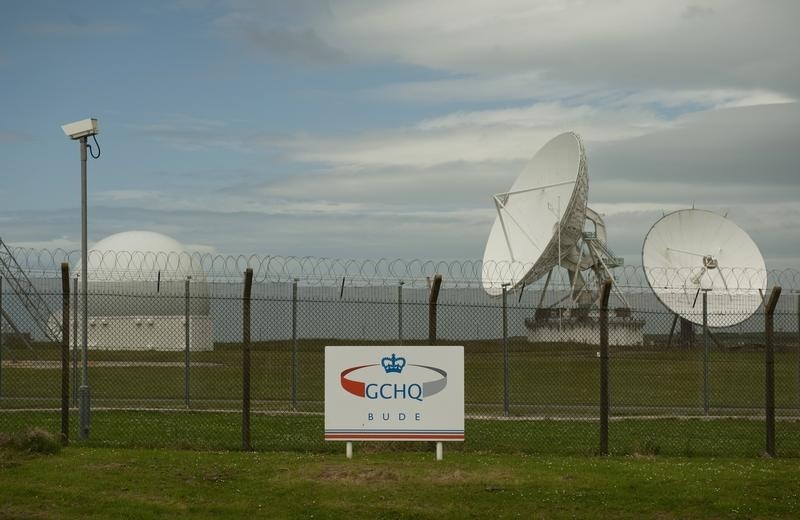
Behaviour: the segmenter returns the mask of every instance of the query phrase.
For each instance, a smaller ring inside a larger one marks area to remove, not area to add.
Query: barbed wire
[[[434,275],[441,274],[448,287],[498,287],[509,280],[521,281],[534,264],[519,262],[486,262],[476,260],[372,259],[352,259],[304,256],[233,255],[193,252],[105,251],[89,250],[88,254],[89,279],[99,281],[138,281],[180,279],[190,276],[212,282],[240,280],[245,269],[252,268],[256,282],[289,282],[297,280],[305,285],[331,285],[345,282],[349,285],[396,285],[401,282],[412,287],[426,286]],[[686,280],[695,280],[708,285],[727,284],[727,290],[751,291],[763,287],[765,278],[768,286],[780,285],[786,290],[800,290],[800,271],[796,269],[774,269],[765,271],[748,267],[717,268],[715,274],[702,268],[650,269],[647,273],[640,265],[625,265],[612,269],[618,288],[630,291],[651,290],[648,281],[663,287],[685,289]],[[80,269],[80,250],[40,249],[9,246],[9,250],[23,270],[33,276],[49,277],[59,272],[61,262],[67,262],[75,274]],[[555,287],[571,287],[572,283],[566,270],[555,270],[548,283],[540,279],[529,284],[530,289],[540,287],[547,283]],[[591,270],[584,273],[587,283],[595,283]]]

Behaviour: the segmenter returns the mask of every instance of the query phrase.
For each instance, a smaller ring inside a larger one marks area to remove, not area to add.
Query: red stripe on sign
[[[368,365],[357,366],[345,370],[341,372],[340,377],[341,386],[348,392],[359,397],[365,397],[365,382],[361,381],[356,381],[347,379],[346,376],[353,371],[370,366],[377,366],[377,364],[370,364]]]
[[[410,439],[437,440],[435,439],[446,440],[464,440],[464,434],[451,434],[447,435],[437,434],[325,434],[325,440],[337,440],[366,439],[364,440],[379,439],[386,440],[401,439],[405,440]]]

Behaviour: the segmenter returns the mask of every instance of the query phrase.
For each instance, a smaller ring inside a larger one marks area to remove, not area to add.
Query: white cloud
[[[540,48],[572,44],[577,38],[584,42],[608,38],[620,33],[643,36],[652,34],[654,26],[672,25],[669,20],[671,12],[680,13],[666,3],[628,1],[612,3],[556,2],[531,2],[523,0],[495,1],[489,10],[485,2],[474,0],[455,3],[445,1],[413,0],[404,3],[378,4],[371,2],[339,2],[335,4],[333,22],[327,32],[353,52],[396,56],[406,61],[436,68],[461,70],[477,65],[481,68],[498,66],[497,61],[483,59],[489,56],[523,59],[518,53],[533,54]],[[375,38],[370,46],[361,46],[370,36]]]
[[[800,54],[794,51],[800,44],[794,21],[800,18],[800,4],[792,0],[647,0],[584,1],[576,0],[496,0],[488,4],[482,0],[412,0],[386,3],[367,0],[330,0],[323,6],[311,2],[271,3],[237,3],[216,22],[231,37],[241,39],[260,52],[295,63],[399,63],[422,67],[449,76],[426,82],[407,81],[373,89],[383,97],[417,102],[562,99],[593,92],[657,90],[693,92],[738,89],[747,91],[763,89],[773,96],[800,97]]]
[[[338,137],[311,136],[306,135],[280,139],[267,139],[263,144],[279,149],[291,160],[335,165],[428,167],[436,165],[457,162],[474,163],[527,159],[544,143],[559,132],[575,130],[595,142],[612,141],[634,137],[672,126],[670,121],[662,119],[652,110],[636,106],[622,109],[609,109],[587,105],[569,106],[559,103],[541,103],[515,108],[459,112],[441,117],[422,121],[414,127]]]
[[[632,104],[656,103],[666,107],[678,107],[688,105],[699,105],[706,109],[716,109],[790,103],[797,100],[789,96],[775,91],[759,88],[751,89],[721,88],[711,89],[688,89],[682,90],[650,89],[626,96],[625,101]]]
[[[548,100],[569,98],[586,92],[592,86],[572,84],[568,82],[548,80],[543,77],[543,73],[534,71],[514,74],[488,75],[482,76],[474,75],[435,80],[394,83],[373,89],[369,92],[383,99],[436,104],[435,103],[458,101],[463,102],[472,102],[526,100]],[[595,85],[595,89],[600,87]]]
[[[445,102],[507,102],[515,100],[555,101],[566,100],[573,104],[587,104],[622,108],[647,104],[656,104],[666,108],[685,107],[690,110],[723,108],[792,102],[794,98],[786,94],[763,88],[653,88],[638,90],[614,89],[595,82],[578,82],[556,81],[544,79],[542,71],[518,74],[494,74],[479,76],[475,75],[436,80],[396,83],[373,89],[370,93],[384,99],[408,102],[433,104]]]
[[[351,206],[353,213],[384,212],[390,210],[397,213],[424,211],[434,207],[438,212],[447,209],[480,207],[488,203],[490,194],[497,190],[497,186],[509,184],[520,170],[524,161],[478,163],[454,162],[425,167],[407,166],[387,166],[341,167],[309,174],[281,177],[252,186],[244,185],[235,190],[240,195],[288,201],[325,201],[330,204],[336,202]]]
[[[322,39],[366,60],[392,60],[460,74],[491,75],[537,74],[538,79],[557,82],[598,83],[607,88],[659,87],[694,88],[721,87],[764,88],[797,94],[800,87],[796,73],[800,60],[795,50],[799,44],[793,21],[800,18],[800,4],[790,1],[752,2],[745,0],[716,1],[622,0],[611,2],[496,0],[489,9],[483,1],[414,0],[400,3],[384,3],[351,1],[333,2],[330,16],[326,13],[306,22],[317,29]]]

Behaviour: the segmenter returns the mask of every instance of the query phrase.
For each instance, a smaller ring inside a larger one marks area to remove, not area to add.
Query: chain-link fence
[[[88,444],[236,449],[242,446],[244,395],[248,394],[250,443],[254,449],[342,450],[340,443],[323,441],[323,366],[325,345],[427,345],[430,341],[431,294],[426,262],[413,274],[404,262],[403,277],[369,276],[342,276],[310,259],[301,269],[257,270],[250,299],[249,350],[244,348],[244,276],[194,263],[190,271],[172,268],[97,271],[90,276],[87,320],[88,354],[84,371],[80,337],[83,325],[77,278],[69,278],[70,294],[64,294],[60,277],[44,261],[34,270],[30,255],[19,264],[49,312],[36,314],[7,278],[2,283],[0,350],[0,432],[38,426],[60,431],[63,366],[61,338],[47,331],[61,330],[63,298],[69,303],[67,376],[71,439],[78,439],[80,385],[90,388],[91,412]],[[618,287],[609,296],[607,326],[608,452],[616,453],[700,455],[757,455],[765,452],[769,421],[768,351],[772,352],[774,380],[775,450],[779,456],[800,456],[800,298],[797,271],[769,272],[770,287],[781,281],[784,289],[773,315],[774,329],[768,349],[764,304],[750,316],[743,295],[729,294],[725,307],[730,326],[714,328],[679,318],[660,303],[647,284],[641,268],[616,272]],[[466,442],[449,445],[449,449],[591,454],[601,451],[602,385],[605,358],[600,348],[601,315],[596,309],[569,304],[570,280],[554,279],[489,297],[480,283],[482,268],[459,263],[460,278],[448,266],[436,303],[436,345],[464,345]],[[700,310],[708,293],[695,296]],[[714,317],[700,311],[701,319],[714,324]],[[413,449],[417,443],[391,447]]]

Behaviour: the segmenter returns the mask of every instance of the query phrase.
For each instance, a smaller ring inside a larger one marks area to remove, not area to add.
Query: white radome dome
[[[88,276],[87,290],[88,341],[90,348],[128,350],[213,350],[213,333],[210,307],[209,286],[199,258],[195,257],[177,240],[157,232],[136,230],[113,234],[97,242],[88,252],[87,272]],[[76,273],[81,273],[81,263],[77,262]]]
[[[89,292],[95,296],[90,299],[90,315],[101,316],[117,315],[136,316],[161,315],[183,315],[185,311],[183,298],[186,293],[186,281],[191,277],[192,314],[208,314],[209,308],[207,278],[198,260],[178,241],[161,233],[137,230],[113,234],[97,242],[88,252],[88,280]],[[78,262],[75,271],[80,278],[82,264]]]
[[[133,230],[113,234],[97,242],[88,252],[88,262],[89,280],[106,281],[139,280],[160,276],[162,280],[181,280],[189,276],[198,277],[204,274],[192,259],[191,255],[181,243],[166,235],[151,231]],[[82,263],[78,262],[76,272],[80,275]]]
[[[172,252],[181,252],[186,249],[176,240],[166,235],[157,232],[137,230],[132,230],[113,234],[97,242],[92,248],[93,251],[129,251]]]

